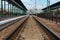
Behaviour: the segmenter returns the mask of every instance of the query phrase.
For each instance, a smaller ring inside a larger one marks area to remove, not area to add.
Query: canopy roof
[[[26,12],[27,9],[24,5],[21,0],[2,0],[5,1],[9,2],[9,3],[14,5],[21,9],[25,10]]]
[[[60,1],[52,5],[50,5],[50,8],[52,10],[59,8],[60,8]],[[49,5],[48,7],[41,9],[45,11],[46,10],[49,8]]]

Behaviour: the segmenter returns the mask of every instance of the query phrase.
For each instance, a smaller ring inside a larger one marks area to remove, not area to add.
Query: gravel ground
[[[44,32],[36,22],[33,18],[31,15],[24,26],[24,29],[22,29],[23,31],[24,32],[20,32],[19,35],[20,37],[17,38],[20,40],[48,40],[48,38],[46,34]]]

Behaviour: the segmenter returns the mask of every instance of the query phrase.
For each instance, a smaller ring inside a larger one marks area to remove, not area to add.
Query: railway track
[[[60,40],[58,39],[52,35],[52,32],[51,34],[49,30],[48,32],[48,28],[47,30],[46,28],[42,26],[43,25],[39,23],[34,17],[30,16],[29,17],[25,19],[26,20],[22,22],[19,27],[14,30],[14,32],[12,32],[9,36],[4,39],[5,40]]]
[[[12,24],[8,25],[9,26],[4,27],[2,28],[4,29],[0,30],[0,40],[6,40],[7,36],[8,37],[20,26],[24,21],[25,20],[28,18],[26,17],[25,16],[23,20],[23,18],[16,20],[17,21],[13,23],[12,21]],[[4,25],[3,24],[3,26],[4,26]]]
[[[47,27],[49,26],[47,26],[38,19],[37,18],[39,17],[34,16],[33,17],[38,23],[38,24],[42,26],[41,28],[42,28],[49,38],[51,40],[60,40],[60,36],[55,33],[54,31],[49,28]]]
[[[5,40],[57,40],[51,33],[44,28],[41,24],[37,23],[36,19],[34,19],[31,15],[29,18],[25,20],[17,30],[10,36]]]

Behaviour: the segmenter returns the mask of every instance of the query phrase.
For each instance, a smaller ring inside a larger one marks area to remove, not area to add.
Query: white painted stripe
[[[1,21],[0,20],[0,25],[2,25],[6,23],[10,22],[17,19],[25,17],[26,16],[21,16],[17,17],[5,20]]]

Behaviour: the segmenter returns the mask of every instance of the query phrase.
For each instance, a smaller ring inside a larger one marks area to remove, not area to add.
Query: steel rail
[[[53,37],[54,38],[57,40],[60,40],[60,36],[55,33],[54,31],[49,28],[43,23],[34,17],[33,17],[37,22],[37,23],[47,30]]]

